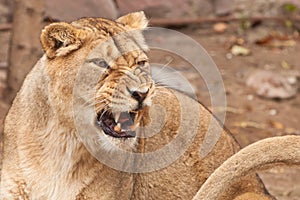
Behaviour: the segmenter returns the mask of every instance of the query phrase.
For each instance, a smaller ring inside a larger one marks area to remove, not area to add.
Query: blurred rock
[[[11,22],[12,20],[12,1],[8,0],[0,0],[0,23],[4,23]]]
[[[151,18],[151,17],[156,18],[170,18],[174,17],[178,18],[183,17],[203,17],[212,16],[215,11],[221,15],[230,12],[232,7],[230,3],[227,4],[228,0],[215,0],[215,4],[216,8],[214,8],[214,2],[210,0],[167,0],[163,1],[159,0],[116,0],[117,7],[119,8],[121,14],[127,13],[140,10],[144,10],[147,16]]]
[[[165,18],[176,17],[181,17],[186,15],[189,11],[189,5],[187,0],[167,0],[163,1],[159,0],[116,0],[117,7],[118,7],[121,14],[123,14],[136,11],[144,10],[144,11],[148,17],[161,17]]]
[[[215,0],[214,2],[215,10],[215,14],[218,16],[223,16],[228,15],[232,12],[234,3],[232,0]]]
[[[79,18],[86,17],[102,17],[112,19],[116,19],[118,15],[118,12],[116,7],[113,1],[111,0],[71,0],[73,1],[67,0],[63,1],[59,0],[46,0],[45,5],[46,3],[46,15],[47,17],[63,21],[73,21]]]
[[[259,96],[272,99],[285,99],[294,97],[297,94],[298,86],[297,82],[293,84],[291,84],[288,78],[276,73],[269,71],[256,71],[247,78],[246,84],[253,89],[254,89],[255,93]]]
[[[212,16],[214,11],[214,7],[211,0],[190,0],[190,6],[191,4],[190,12],[190,16],[195,17],[199,16],[201,17],[205,17]]]

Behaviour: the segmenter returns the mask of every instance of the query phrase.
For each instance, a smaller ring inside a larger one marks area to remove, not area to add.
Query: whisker
[[[104,112],[102,112],[101,116],[98,118],[102,118],[105,113],[109,111],[108,110],[104,110]]]
[[[84,105],[88,104],[92,104],[96,101],[94,100],[100,98],[100,96],[101,94],[97,96],[93,95],[96,93],[94,92],[89,95],[91,96],[90,99],[86,100],[84,104]],[[87,97],[89,94],[86,95],[86,96]],[[102,100],[105,101],[105,99]],[[100,101],[99,103],[101,103]]]
[[[156,90],[158,88],[170,88],[166,85],[160,85],[159,84],[155,85]]]
[[[165,75],[176,74],[180,75],[183,74],[179,71],[174,69],[174,71],[170,71],[163,73],[162,73],[158,75],[157,74],[159,73],[153,74],[152,73],[152,77],[156,78],[155,77],[155,76],[159,76],[157,77]],[[160,71],[162,71],[161,69]]]
[[[107,107],[106,109],[104,108],[108,105],[106,105],[96,108],[97,113],[100,113],[98,112],[102,111],[101,117],[106,111],[107,113],[109,109]]]
[[[160,86],[162,87],[169,88],[169,85],[166,84],[162,82],[156,82],[155,85],[156,88]]]
[[[96,102],[94,97],[86,101],[83,105],[84,106],[88,106],[86,107],[93,105],[104,102],[105,100],[106,102],[106,99],[102,99],[101,101],[97,100]]]
[[[152,75],[155,76],[160,73],[163,69],[169,65],[174,59],[173,58],[171,59],[168,61],[166,61],[168,62],[163,65],[163,67],[156,73]]]
[[[83,104],[83,107],[92,107],[96,105],[97,104],[99,104],[105,101],[106,100],[102,100],[101,101],[85,102],[87,103]],[[101,108],[108,105],[109,103],[109,102],[103,105],[101,105]]]
[[[155,82],[165,83],[164,82],[170,81],[168,82],[175,81],[177,82],[178,80],[178,78],[174,78],[176,77],[172,78],[166,79],[168,78],[164,79],[161,79]]]

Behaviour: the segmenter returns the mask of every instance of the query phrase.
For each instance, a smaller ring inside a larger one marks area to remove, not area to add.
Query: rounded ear
[[[116,21],[116,22],[124,24],[127,27],[131,29],[145,29],[147,27],[148,23],[148,21],[143,11],[138,12],[130,13],[129,14],[119,17]]]
[[[64,56],[77,49],[80,48],[83,43],[86,33],[82,30],[78,29],[70,24],[64,22],[60,22],[58,23],[54,23],[47,26],[42,30],[41,36],[40,38],[43,49],[48,58],[52,58],[62,56]]]

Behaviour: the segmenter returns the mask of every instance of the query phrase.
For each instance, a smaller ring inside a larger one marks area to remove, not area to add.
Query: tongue
[[[130,120],[130,116],[129,113],[125,112],[122,112],[120,115],[118,122],[121,123],[123,123],[129,120]]]
[[[133,119],[131,118],[129,113],[125,112],[122,112],[120,115],[120,117],[118,121],[120,124],[121,122],[121,128],[125,130],[129,130],[130,129],[130,125],[131,127],[134,123],[133,124]]]

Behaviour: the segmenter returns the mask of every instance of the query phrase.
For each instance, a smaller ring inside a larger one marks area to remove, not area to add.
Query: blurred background
[[[0,162],[1,158],[3,121],[6,113],[16,93],[19,89],[26,75],[43,53],[40,46],[39,37],[42,28],[49,23],[57,21],[65,21],[70,22],[82,17],[103,17],[113,19],[130,12],[143,10],[150,20],[150,26],[157,26],[169,28],[179,31],[193,38],[203,46],[219,68],[225,85],[228,106],[224,109],[227,113],[225,124],[243,147],[258,140],[268,137],[290,134],[300,135],[300,97],[299,93],[300,67],[300,0],[156,0],[10,0],[0,0]],[[300,200],[300,168],[280,166],[267,171],[263,171],[259,173],[270,192],[280,200]],[[175,55],[153,51],[149,53],[151,62],[166,64],[182,72],[192,84],[200,101],[210,108],[210,97],[204,82],[187,63]],[[213,110],[220,113],[224,108]],[[192,49],[186,49],[192,53]]]

